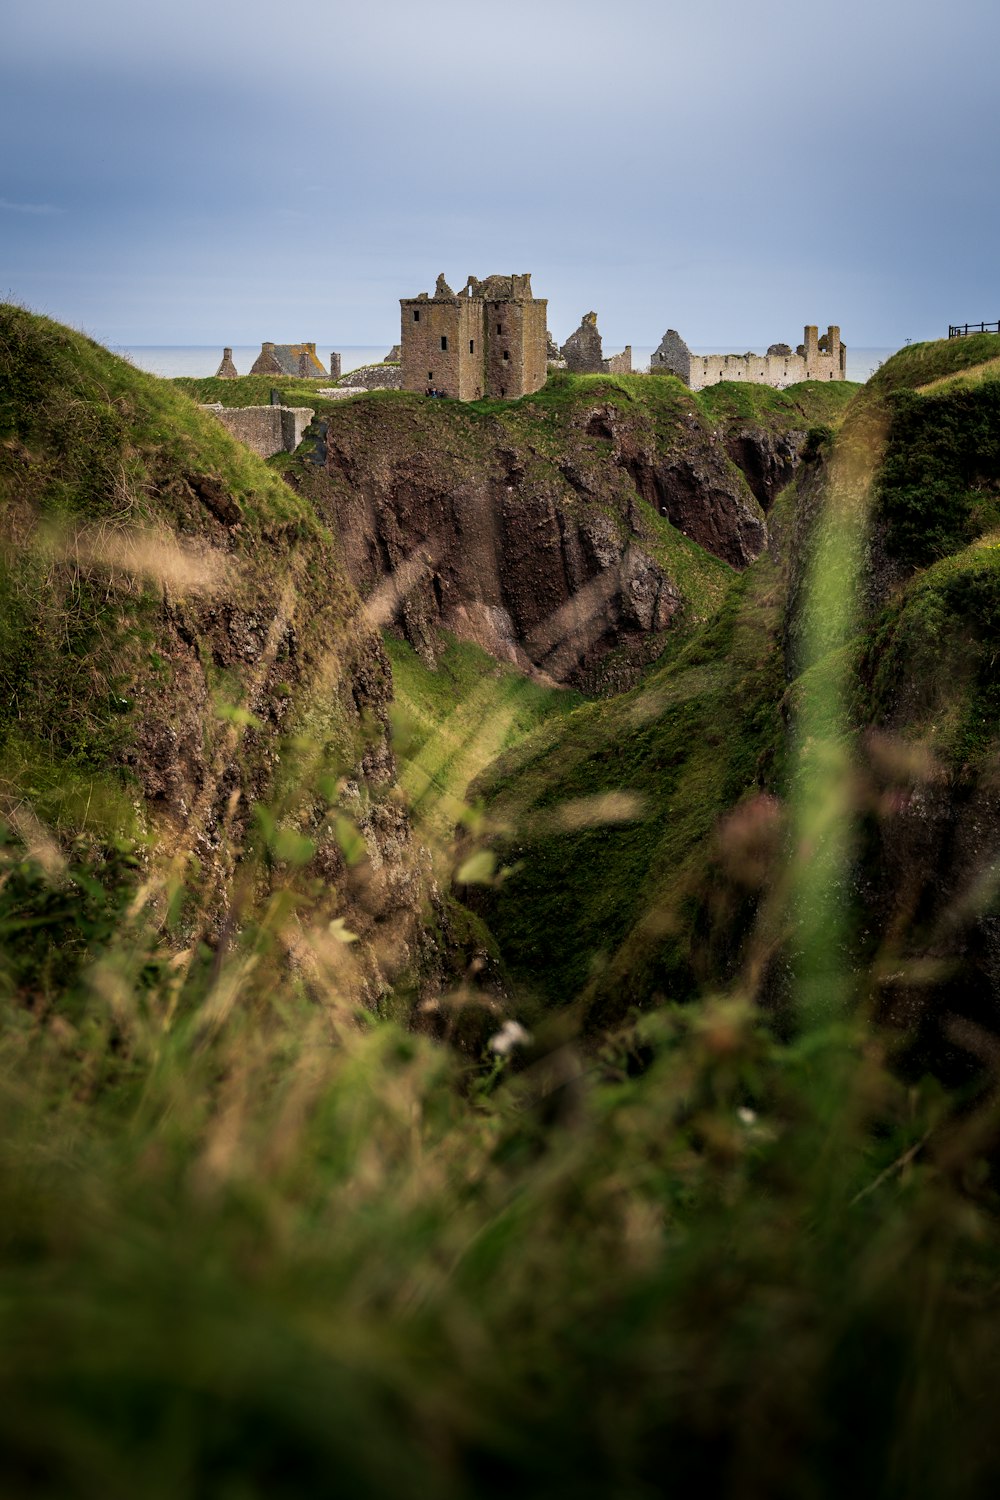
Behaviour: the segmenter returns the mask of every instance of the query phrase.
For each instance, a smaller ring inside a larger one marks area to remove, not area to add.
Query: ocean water
[[[127,358],[140,369],[167,378],[179,376],[205,377],[214,375],[222,358],[223,351],[221,346],[135,346],[115,347],[112,351]],[[896,350],[885,348],[847,346],[847,376],[849,380],[863,382]],[[368,364],[381,362],[389,351],[389,346],[340,346],[343,373]],[[247,374],[261,350],[258,346],[233,346],[233,361],[240,374]],[[647,369],[655,346],[633,346],[633,368],[639,371]],[[331,346],[317,344],[317,354],[328,369]],[[692,349],[695,354],[727,352],[700,346]],[[618,346],[605,339],[605,353],[617,352]],[[767,348],[759,347],[748,352],[764,354]]]

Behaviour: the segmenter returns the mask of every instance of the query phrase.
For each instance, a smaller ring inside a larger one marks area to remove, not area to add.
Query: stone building
[[[602,339],[597,326],[597,313],[592,311],[583,316],[580,327],[570,337],[560,351],[566,368],[573,373],[631,373],[631,346],[627,346],[621,353],[607,358],[603,356]]]
[[[786,344],[772,344],[764,356],[751,353],[694,355],[675,329],[668,329],[652,357],[649,372],[678,375],[692,389],[696,390],[723,380],[765,384],[781,388],[806,380],[846,380],[846,347],[841,341],[839,327],[831,325],[824,336],[819,336],[817,325],[807,325],[804,330],[804,342],[794,351]]]
[[[315,343],[283,344],[263,342],[261,353],[251,368],[250,374],[286,375],[312,379],[327,377],[327,371],[317,356]],[[338,375],[339,371],[339,356],[336,356]],[[331,364],[331,376],[334,369]]]
[[[431,389],[464,402],[489,397],[509,400],[540,389],[547,377],[547,300],[533,297],[529,274],[491,277],[482,282],[471,276],[462,291],[455,295],[440,274],[432,297],[425,292],[415,298],[401,299],[402,387],[407,390],[425,392]]]
[[[232,347],[225,347],[222,360],[216,372],[216,378],[238,378],[238,374],[232,358]]]

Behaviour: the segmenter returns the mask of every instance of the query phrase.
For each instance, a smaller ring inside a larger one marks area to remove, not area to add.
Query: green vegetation
[[[211,404],[216,402],[228,407],[265,406],[271,404],[271,391],[277,390],[281,392],[282,404],[293,407],[309,407],[322,417],[341,403],[343,398],[325,397],[318,394],[320,389],[335,385],[335,381],[305,380],[295,376],[248,375],[235,378],[195,377],[176,377],[168,383],[199,403]]]
[[[995,537],[969,547],[920,573],[882,612],[875,628],[864,644],[859,664],[859,699],[855,711],[858,718],[889,724],[910,737],[919,736],[928,750],[945,764],[963,768],[980,763],[987,772],[995,755],[1000,712],[1000,673],[995,646],[1000,635],[1000,541]]]
[[[444,646],[431,670],[406,643],[387,633],[385,643],[392,666],[394,691],[393,742],[400,764],[399,784],[409,799],[422,835],[436,843],[449,842],[466,806],[469,785],[491,760],[523,740],[532,729],[552,715],[567,715],[584,700],[572,690],[539,685],[511,664],[498,662],[481,648],[443,632]]]
[[[0,1045],[0,1333],[5,1351],[0,1425],[6,1493],[47,1497],[293,1496],[345,1489],[353,1496],[644,1496],[674,1485],[766,1500],[857,1493],[903,1500],[976,1500],[992,1487],[998,1246],[995,1197],[982,1156],[997,1140],[994,1104],[953,1110],[937,1087],[900,1085],[869,1030],[834,1018],[791,1044],[777,1042],[750,1003],[735,996],[659,1011],[584,1057],[566,1031],[539,1032],[525,1068],[481,1068],[390,1024],[360,1019],[342,991],[330,941],[311,933],[297,976],[276,962],[287,922],[277,898],[260,923],[246,924],[223,963],[168,963],[142,920],[121,911],[109,928],[80,899],[62,901],[59,950],[73,965],[47,975],[33,1009],[5,1002]],[[16,898],[36,914],[47,882],[8,847],[0,892],[6,933],[19,936]]]
[[[1000,548],[960,522],[940,538],[950,555],[873,584],[861,572],[865,505],[903,491],[920,504],[917,470],[906,465],[911,437],[934,485],[964,484],[966,444],[980,478],[996,431],[989,381],[900,399],[887,393],[965,351],[914,350],[813,454],[769,513],[772,548],[740,576],[717,564],[716,593],[630,693],[593,702],[522,679],[472,646],[446,638],[434,669],[390,635],[383,652],[356,622],[356,603],[315,511],[308,469],[291,461],[301,494],[248,457],[174,389],[140,376],[70,333],[4,309],[0,345],[0,1484],[5,1495],[43,1500],[287,1500],[337,1491],[358,1500],[645,1500],[674,1490],[736,1500],[979,1500],[999,1483],[994,1394],[1000,1376],[1000,1108],[989,967],[995,961]],[[413,452],[437,443],[447,466],[476,462],[485,429],[504,432],[507,461],[550,463],[546,443],[568,442],[582,387],[571,379],[499,414],[393,394],[348,403],[331,422],[357,423],[376,441],[385,401],[412,417]],[[214,822],[186,819],[197,858],[174,863],[168,880],[135,836],[146,823],[136,781],[147,733],[191,715],[183,750],[164,769],[209,759]],[[911,1034],[937,997],[943,1034],[966,1052],[959,1088],[943,1083],[941,1051],[915,1066]],[[226,858],[241,799],[256,802],[225,904],[214,904],[211,862]],[[645,410],[672,432],[671,404],[700,422],[706,411],[668,379]],[[450,940],[469,963],[415,985],[428,945]],[[594,377],[609,400],[642,406],[641,377]],[[431,861],[438,885],[415,933],[402,920]],[[203,563],[222,554],[233,573],[177,572],[178,537]],[[109,549],[142,527],[173,561]],[[366,722],[391,714],[399,783]],[[600,470],[604,437],[582,434],[571,461]],[[751,415],[729,392],[713,392],[713,423]],[[399,981],[388,993],[374,957],[392,949]],[[834,405],[804,413],[815,428],[839,426]]]
[[[1000,341],[996,335],[979,334],[961,338],[920,343],[908,346],[887,360],[868,382],[865,390],[872,398],[879,399],[891,391],[903,388],[915,389],[956,374],[997,358]]]
[[[762,423],[771,428],[837,426],[861,387],[857,383],[845,381],[807,381],[779,390],[769,386],[726,381],[707,387],[696,393],[697,404],[710,419],[725,422],[741,421]]]
[[[6,305],[0,312],[0,813],[29,833],[39,818],[65,841],[82,834],[97,849],[125,838],[148,841],[151,858],[176,806],[186,806],[191,840],[212,836],[228,795],[259,796],[272,787],[279,726],[307,725],[324,736],[333,764],[352,764],[362,730],[355,707],[328,693],[318,715],[308,691],[334,658],[355,652],[357,600],[312,505],[169,383],[144,374],[76,333]]]
[[[888,401],[890,417],[888,438],[879,478],[877,514],[888,524],[887,547],[907,564],[921,566],[960,548],[973,539],[1000,526],[1000,380],[989,379],[972,386],[963,383],[922,395],[905,388],[894,391]]]
[[[176,473],[195,466],[217,475],[241,507],[244,521],[251,527],[296,522],[309,526],[311,514],[273,474],[215,422],[166,382],[145,374],[85,337],[9,305],[0,305],[0,441],[3,445],[3,493],[40,506],[47,515],[65,513],[97,517],[161,514],[184,528],[185,516],[169,483]]]
[[[488,770],[472,790],[486,801],[491,817],[510,830],[498,843],[499,858],[519,870],[488,897],[484,909],[522,991],[552,1005],[583,998],[593,1026],[619,1022],[629,1005],[651,993],[680,1000],[696,994],[716,963],[732,971],[754,903],[732,891],[716,893],[733,907],[712,942],[698,920],[704,873],[715,862],[712,841],[719,818],[736,804],[776,784],[783,735],[778,709],[784,686],[776,643],[781,598],[773,563],[765,557],[733,584],[722,609],[710,623],[681,638],[632,693],[582,707],[567,721],[550,721]]]

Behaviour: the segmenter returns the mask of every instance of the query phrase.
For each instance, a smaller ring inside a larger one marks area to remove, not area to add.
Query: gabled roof
[[[260,354],[251,369],[251,374],[266,374],[314,377],[326,377],[328,372],[317,357],[315,343],[279,344],[264,342]]]

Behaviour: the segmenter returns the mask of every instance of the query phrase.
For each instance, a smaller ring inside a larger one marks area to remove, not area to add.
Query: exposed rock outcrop
[[[761,553],[767,535],[762,509],[717,435],[692,408],[665,431],[656,424],[659,413],[617,391],[576,396],[567,412],[488,418],[453,403],[354,403],[331,414],[328,430],[328,504],[353,577],[365,597],[377,596],[417,650],[433,661],[437,629],[444,626],[535,673],[588,689],[626,686],[662,646],[666,632],[682,608],[697,616],[700,602],[675,578],[670,549],[686,546],[678,532],[737,570]]]

